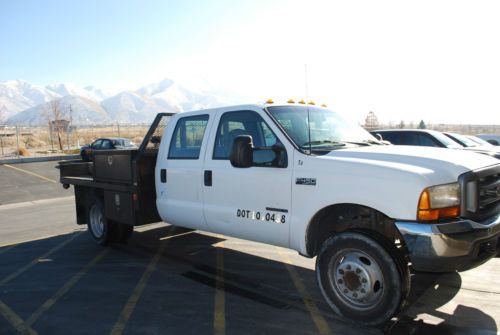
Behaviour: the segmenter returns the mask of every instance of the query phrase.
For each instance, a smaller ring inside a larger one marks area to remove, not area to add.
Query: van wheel
[[[408,294],[409,287],[406,283],[409,279],[409,271],[400,271],[401,263],[392,250],[388,250],[376,240],[364,234],[356,232],[344,232],[328,238],[323,244],[316,261],[316,273],[319,286],[326,301],[337,314],[353,322],[370,326],[382,325],[398,313]]]
[[[109,243],[114,241],[117,236],[117,228],[116,224],[106,219],[103,208],[102,204],[98,199],[90,206],[87,217],[88,218],[87,223],[88,229],[93,239],[97,244],[101,245],[105,245]]]

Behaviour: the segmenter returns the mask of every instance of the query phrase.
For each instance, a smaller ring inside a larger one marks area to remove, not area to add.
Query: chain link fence
[[[0,125],[0,158],[33,157],[37,157],[66,154],[78,154],[82,146],[89,144],[98,138],[105,137],[120,137],[129,139],[137,145],[141,143],[143,138],[149,128],[150,124],[118,124],[75,126],[41,126],[37,127],[5,125]]]

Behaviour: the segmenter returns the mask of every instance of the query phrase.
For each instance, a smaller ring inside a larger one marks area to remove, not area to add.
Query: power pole
[[[70,120],[68,129],[67,130],[67,146],[68,152],[70,149],[70,133],[72,130],[72,107],[70,103],[69,108]]]

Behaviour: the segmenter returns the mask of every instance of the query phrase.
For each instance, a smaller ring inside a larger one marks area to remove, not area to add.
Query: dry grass
[[[113,125],[111,126],[78,127],[72,133],[60,133],[64,151],[71,152],[76,152],[78,147],[91,143],[101,137],[121,137],[129,139],[138,145],[141,143],[150,126],[144,125],[120,125],[120,127]],[[19,146],[26,150],[26,154],[39,155],[50,152],[60,152],[56,133],[50,134],[48,127],[23,127],[19,129]],[[13,127],[3,129],[4,135],[8,134],[11,136],[2,136],[3,150],[5,156],[17,155],[17,142],[16,129]]]

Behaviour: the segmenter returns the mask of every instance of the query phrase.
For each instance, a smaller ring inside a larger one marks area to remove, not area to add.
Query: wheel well
[[[78,225],[82,225],[87,224],[87,213],[90,207],[94,202],[96,198],[103,200],[103,190],[95,188],[75,185],[75,190],[77,222]]]
[[[367,233],[373,232],[386,237],[388,241],[394,243],[398,241],[402,242],[399,232],[395,226],[394,221],[382,213],[372,208],[356,204],[336,204],[324,208],[315,215],[309,224],[306,234],[306,247],[307,255],[313,257],[317,255],[321,246],[326,239],[336,233],[351,230],[362,230]]]

